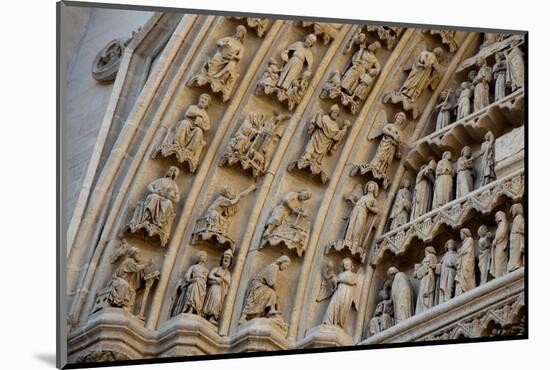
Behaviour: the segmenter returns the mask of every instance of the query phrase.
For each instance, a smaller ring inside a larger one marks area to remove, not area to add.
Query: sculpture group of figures
[[[496,180],[495,165],[495,139],[493,133],[488,131],[478,154],[474,156],[470,146],[463,147],[460,156],[453,165],[452,154],[448,151],[444,152],[441,159],[437,162],[433,159],[426,164],[421,166],[417,174],[413,193],[411,198],[410,182],[405,179],[398,190],[391,210],[389,230],[393,230],[409,222],[409,215],[411,221],[434,209],[441,207],[454,199],[458,199],[463,197],[475,190],[476,178],[478,178],[479,188]],[[474,162],[477,158],[481,158],[481,169],[477,175]]]
[[[486,225],[479,226],[477,244],[469,228],[461,228],[460,233],[460,247],[457,252],[457,243],[453,238],[445,242],[445,253],[439,260],[434,246],[427,246],[424,250],[425,255],[421,262],[414,267],[413,277],[419,281],[416,303],[414,299],[415,295],[408,276],[393,266],[388,269],[386,282],[379,294],[379,300],[369,324],[370,334],[376,334],[400,322],[425,311],[436,305],[444,303],[481,285],[485,284],[492,279],[499,278],[524,266],[525,240],[525,223],[522,204],[516,203],[511,208],[512,223],[511,227],[504,211],[497,211],[495,215],[496,228],[494,237]]]
[[[496,102],[501,100],[511,93],[523,88],[525,68],[522,50],[516,44],[506,50],[500,51],[494,54],[495,61],[492,67],[488,65],[486,57],[478,57],[476,61],[476,69],[471,70],[468,75],[468,81],[463,81],[456,90],[446,89],[440,95],[437,107],[436,131],[444,128],[451,123],[462,119],[490,105],[492,101]]]
[[[358,48],[351,60],[350,64],[342,74],[337,70],[333,71],[329,79],[323,87],[320,97],[323,99],[339,99],[344,106],[348,106],[352,114],[357,114],[361,102],[365,101],[371,88],[381,71],[381,66],[375,54],[380,47],[380,43],[377,41],[367,45],[365,33],[359,32],[354,35],[345,49],[344,53],[349,53],[356,45]]]
[[[287,102],[288,109],[292,111],[301,101],[309,84],[309,81],[312,74],[313,60],[313,56],[312,49],[317,39],[316,34],[310,34],[305,37],[303,41],[298,41],[291,44],[281,52],[280,57],[283,63],[281,67],[275,58],[271,58],[267,68],[263,74],[256,88],[256,94],[275,95],[281,103]]]
[[[182,313],[200,315],[215,325],[217,325],[229,287],[231,283],[231,276],[230,269],[233,259],[233,253],[231,249],[227,249],[222,255],[219,266],[214,268],[209,271],[206,265],[208,258],[206,252],[202,251],[198,252],[195,264],[189,267],[179,282],[177,288],[176,296],[169,315],[173,317]]]

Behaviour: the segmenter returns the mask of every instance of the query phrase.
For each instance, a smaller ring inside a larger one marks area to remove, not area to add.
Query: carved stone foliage
[[[396,255],[402,255],[415,238],[427,243],[431,242],[445,227],[458,228],[478,213],[489,214],[505,199],[509,199],[513,201],[518,201],[522,199],[524,191],[524,172],[520,171],[505,177],[473,192],[462,198],[458,199],[408,223],[402,227],[382,235],[376,241],[370,263],[376,264],[381,259],[384,252],[388,251]]]
[[[118,72],[123,54],[126,47],[131,41],[135,35],[140,29],[133,31],[130,37],[125,40],[125,41],[117,39],[108,42],[99,52],[94,59],[92,66],[92,75],[95,80],[99,82],[106,83],[114,81]]]
[[[347,251],[354,257],[363,262],[367,255],[369,242],[375,228],[377,216],[379,211],[377,196],[378,196],[379,188],[376,182],[370,181],[365,186],[363,192],[363,187],[360,183],[355,187],[351,193],[345,196],[345,199],[352,203],[353,208],[350,214],[347,218],[348,222],[343,238],[332,242],[326,246],[326,253],[333,251]]]
[[[497,305],[488,308],[487,310],[465,318],[453,324],[420,339],[420,341],[427,341],[448,340],[464,338],[471,338],[509,336],[525,335],[524,309],[525,305],[525,301],[524,292],[520,294]]]
[[[79,357],[76,363],[85,364],[118,361],[123,361],[130,360],[129,356],[121,352],[114,350],[96,350],[90,352],[87,354]]]
[[[210,130],[211,124],[207,110],[211,102],[210,95],[205,93],[200,95],[197,105],[190,105],[185,112],[183,120],[177,122],[167,133],[163,141],[154,152],[152,156],[154,158],[160,156],[166,158],[174,156],[179,163],[187,163],[192,174],[196,171],[202,151],[206,143],[205,139],[206,133]]]
[[[245,24],[251,29],[255,31],[258,37],[263,37],[267,31],[269,20],[265,18],[256,18],[250,17],[246,18],[242,17],[229,17],[238,20],[245,20]]]
[[[263,248],[267,244],[274,246],[281,244],[287,248],[295,251],[298,256],[302,256],[306,248],[309,237],[310,227],[310,223],[307,219],[307,213],[301,204],[305,201],[311,198],[311,192],[305,189],[295,192],[293,191],[285,194],[278,204],[272,211],[265,226],[259,249]]]
[[[147,189],[149,193],[144,201],[138,202],[132,217],[126,229],[132,233],[136,233],[140,230],[144,230],[149,237],[158,236],[162,247],[167,244],[175,214],[175,208],[180,199],[178,187],[175,181],[179,173],[178,167],[171,166],[164,177],[153,181],[148,185]]]
[[[388,122],[385,116],[385,111],[381,110],[375,119],[375,126],[370,132],[368,136],[368,140],[373,140],[379,137],[382,137],[375,154],[370,163],[355,165],[351,171],[351,177],[360,174],[369,177],[378,182],[386,189],[389,185],[389,181],[387,175],[387,171],[389,166],[395,158],[400,158],[402,141],[401,137],[403,128],[406,124],[406,117],[404,113],[400,112],[395,115],[394,122]]]
[[[223,154],[220,162],[220,166],[232,165],[238,163],[240,164],[243,170],[250,170],[255,180],[264,175],[269,167],[271,159],[284,130],[284,122],[291,117],[282,113],[275,112],[274,116],[266,118],[264,114],[259,112],[250,112],[241,124],[237,132],[233,135],[226,148]]]
[[[405,29],[401,27],[385,26],[380,26],[368,25],[365,27],[365,31],[368,32],[376,33],[379,40],[383,42],[388,50],[392,50],[394,48]]]
[[[316,22],[300,21],[296,23],[305,28],[311,27],[313,30],[313,32],[316,36],[321,37],[324,45],[328,45],[337,35],[340,29],[342,28],[343,24],[336,23]]]
[[[238,210],[238,203],[242,198],[256,189],[254,184],[240,193],[234,194],[230,189],[226,187],[221,190],[203,215],[197,222],[192,237],[192,242],[196,243],[200,240],[217,243],[218,246],[223,249],[230,248],[234,250],[235,246],[234,240],[228,235],[228,230],[230,226],[230,219]]]
[[[285,276],[281,276],[291,262],[290,258],[286,256],[282,256],[259,271],[250,282],[247,289],[243,308],[239,322],[240,325],[244,324],[248,321],[258,318],[266,318],[272,320],[286,334],[287,326],[281,314],[280,310],[279,295],[277,289],[279,279]]]
[[[432,35],[438,35],[440,38],[442,43],[447,46],[450,52],[453,53],[457,50],[458,46],[458,45],[455,39],[456,31],[452,30],[440,30],[432,29],[430,30],[423,30],[423,32],[428,33],[428,32]]]
[[[256,94],[275,95],[281,103],[286,102],[288,109],[292,111],[301,101],[306,90],[309,85],[309,81],[312,74],[313,60],[313,54],[311,50],[318,38],[314,34],[310,34],[302,41],[298,41],[291,44],[283,50],[280,56],[282,63],[281,67],[275,58],[270,59],[269,64],[262,76],[256,88]]]
[[[338,99],[343,105],[348,107],[352,114],[357,114],[361,102],[365,101],[371,88],[375,82],[381,70],[381,66],[375,54],[380,45],[378,41],[367,45],[366,41],[366,37],[364,33],[360,33],[355,36],[351,40],[348,48],[346,48],[345,53],[349,53],[356,44],[358,49],[353,55],[350,64],[341,75],[337,70],[332,72],[331,76],[324,86],[320,95],[321,99]]]
[[[208,58],[201,70],[200,73],[190,79],[188,83],[189,86],[198,86],[209,85],[213,93],[221,93],[223,102],[227,101],[231,96],[236,83],[239,77],[238,65],[244,54],[245,49],[243,44],[246,34],[246,28],[240,24],[236,29],[234,36],[227,36],[220,39],[216,42],[217,50],[213,56]]]
[[[443,61],[443,50],[437,47],[431,51],[425,50],[425,44],[420,44],[415,51],[415,55],[410,66],[406,66],[404,70],[409,72],[408,76],[399,90],[386,93],[383,99],[385,103],[400,104],[405,112],[410,112],[414,120],[420,115],[420,109],[417,105],[417,101],[425,90],[429,87],[434,90],[442,74],[442,67],[440,63]]]
[[[297,160],[290,163],[288,167],[288,171],[299,170],[308,170],[313,176],[319,176],[320,180],[323,184],[327,182],[329,178],[327,173],[324,171],[322,166],[325,156],[333,154],[338,148],[340,144],[344,139],[352,122],[348,120],[344,120],[342,127],[338,123],[340,112],[338,105],[333,105],[328,114],[319,111],[308,123],[308,132],[311,136],[301,157]]]

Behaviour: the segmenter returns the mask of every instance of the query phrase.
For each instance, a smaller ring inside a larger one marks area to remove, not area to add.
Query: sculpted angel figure
[[[340,108],[336,104],[330,107],[329,113],[318,112],[312,120],[308,122],[308,132],[311,136],[301,157],[289,165],[288,170],[291,171],[295,168],[300,170],[308,168],[313,175],[319,175],[323,184],[328,180],[328,176],[322,168],[322,163],[325,156],[333,154],[347,133],[348,129],[351,125],[350,120],[345,120],[341,129],[337,120],[340,114]]]
[[[165,246],[168,240],[173,220],[175,216],[175,206],[180,200],[178,187],[175,181],[179,173],[178,167],[171,166],[164,177],[155,180],[147,186],[149,193],[144,202],[139,202],[135,209],[133,216],[128,226],[129,230],[133,233],[137,232],[139,229],[143,229],[147,232],[149,236],[158,235],[161,241],[161,245]]]
[[[435,249],[431,246],[425,247],[425,256],[421,263],[415,266],[414,276],[420,281],[420,283],[415,313],[418,314],[434,306],[435,302],[436,284],[436,268],[438,263]]]
[[[223,254],[220,262],[220,266],[214,268],[209,272],[207,281],[208,289],[203,310],[203,316],[208,320],[215,325],[217,324],[223,305],[226,296],[231,282],[231,274],[229,270],[233,259],[233,253],[231,249],[227,249]]]
[[[408,222],[409,213],[411,210],[411,196],[409,188],[410,184],[409,180],[405,179],[401,184],[400,188],[396,195],[390,215],[391,222],[390,227],[390,231],[404,225]]]
[[[357,275],[352,271],[353,265],[351,258],[344,258],[342,262],[342,272],[332,277],[332,282],[334,289],[331,294],[331,299],[323,318],[323,324],[329,325],[333,325],[345,328],[346,322],[350,311],[353,305],[357,306],[356,290],[357,282]]]
[[[221,92],[223,102],[229,100],[236,82],[239,76],[238,65],[244,54],[244,41],[246,34],[246,29],[242,24],[236,27],[235,36],[229,36],[219,39],[216,44],[218,49],[213,56],[209,58],[202,68],[199,74],[193,77],[189,82],[189,86],[202,86],[209,83],[211,90],[215,93]]]
[[[383,180],[383,187],[387,188],[388,184],[387,173],[388,168],[394,158],[401,158],[401,153],[400,148],[402,131],[406,123],[406,116],[402,111],[395,115],[393,124],[392,122],[385,123],[379,122],[378,129],[373,129],[367,139],[372,140],[382,135],[382,140],[378,146],[374,157],[370,163],[358,165],[354,166],[351,171],[351,177],[359,173],[363,175],[370,173],[376,180]]]
[[[205,297],[206,296],[208,269],[205,265],[207,261],[207,255],[204,251],[200,251],[197,255],[195,264],[191,265],[179,282],[177,290],[178,298],[175,304],[172,312],[172,316],[175,316],[181,313],[187,313],[201,315]]]
[[[210,130],[211,125],[207,110],[211,102],[211,96],[205,93],[200,95],[197,105],[190,105],[184,115],[184,119],[176,123],[174,127],[168,131],[163,141],[153,154],[153,159],[158,156],[167,157],[175,155],[179,163],[187,162],[191,173],[195,172],[199,159],[206,142],[204,138],[206,133]]]

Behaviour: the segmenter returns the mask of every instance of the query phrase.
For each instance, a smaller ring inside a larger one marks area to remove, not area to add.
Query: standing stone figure
[[[208,285],[208,289],[203,310],[203,314],[205,318],[215,325],[217,324],[223,305],[226,296],[231,282],[231,274],[229,270],[233,259],[233,253],[231,249],[227,249],[223,254],[220,262],[220,266],[213,268],[208,275],[207,283]]]
[[[379,291],[379,297],[380,301],[375,308],[373,316],[369,322],[369,330],[372,335],[376,334],[385,330],[394,325],[394,317],[393,319],[394,311],[394,305],[389,292],[387,288],[384,288]]]
[[[502,99],[506,96],[506,70],[507,68],[505,56],[503,52],[497,52],[495,55],[495,63],[492,70],[495,80],[495,101],[498,101]]]
[[[439,99],[439,103],[436,105],[436,109],[438,109],[438,113],[436,121],[436,131],[443,129],[451,123],[451,111],[453,107],[453,103],[451,97],[451,90],[446,90],[440,93]]]
[[[171,166],[164,177],[155,180],[148,185],[149,194],[144,201],[138,203],[128,227],[133,234],[140,229],[145,229],[149,236],[158,235],[162,244],[163,248],[167,243],[175,213],[175,204],[180,200],[178,187],[175,181],[179,173],[178,167]]]
[[[375,55],[376,50],[380,48],[380,42],[375,42],[367,46],[364,43],[359,46],[359,50],[353,55],[350,66],[343,74],[341,82],[341,88],[347,92],[350,97],[354,95],[361,82],[362,76],[366,74],[372,78],[376,77],[379,73],[381,68],[378,60]]]
[[[203,149],[206,143],[204,138],[211,126],[207,110],[211,102],[211,96],[205,93],[200,95],[197,105],[190,105],[184,115],[184,119],[176,123],[174,127],[168,131],[163,141],[153,154],[153,158],[160,156],[166,158],[172,155],[176,156],[178,162],[182,163],[187,162],[191,173],[195,172]]]
[[[405,123],[406,117],[403,112],[399,112],[395,116],[393,123],[385,123],[380,131],[369,135],[368,139],[372,140],[382,135],[382,140],[378,146],[374,158],[367,164],[363,164],[354,166],[351,171],[351,177],[359,173],[362,175],[366,175],[367,173],[371,173],[375,179],[382,179],[384,188],[388,187],[387,172],[389,166],[395,158],[400,158],[401,154],[400,149],[402,129]]]
[[[454,294],[457,263],[456,241],[453,239],[449,239],[445,244],[446,251],[439,264],[439,290],[438,303],[441,304],[448,301],[453,298]]]
[[[322,324],[335,325],[345,329],[346,320],[353,305],[357,305],[355,294],[356,296],[357,275],[352,270],[353,264],[351,258],[344,258],[342,262],[342,269],[344,270],[333,278],[333,284],[336,286],[331,299],[324,316]]]
[[[308,122],[308,132],[311,136],[301,157],[297,160],[290,163],[288,170],[291,171],[295,168],[300,170],[308,168],[313,175],[319,175],[322,183],[326,183],[328,176],[322,168],[322,163],[326,155],[331,155],[335,152],[345,136],[351,124],[350,120],[345,120],[341,129],[337,121],[340,114],[340,110],[337,104],[332,105],[328,114],[319,111],[312,120]]]
[[[489,130],[485,135],[485,141],[482,143],[481,148],[482,159],[481,162],[482,169],[481,170],[481,181],[480,186],[486,185],[496,180],[495,163],[495,139],[493,133]]]
[[[497,228],[495,232],[495,236],[492,243],[492,260],[490,272],[494,278],[498,278],[502,276],[506,273],[508,256],[508,246],[509,224],[506,215],[503,211],[498,211],[495,215],[495,219],[497,223]]]
[[[200,73],[192,78],[189,82],[189,86],[202,86],[206,84],[210,85],[211,90],[215,93],[221,92],[223,102],[227,101],[230,97],[239,75],[237,67],[244,54],[244,47],[243,43],[247,32],[245,26],[241,25],[236,27],[235,36],[229,36],[219,39],[216,44],[218,49],[215,53],[203,66]]]
[[[511,93],[521,88],[523,88],[524,84],[525,65],[522,50],[516,45],[511,48],[511,49],[506,55],[506,63],[507,67],[506,74],[506,85],[510,88]]]
[[[187,271],[182,278],[177,289],[179,296],[173,309],[172,316],[175,316],[181,313],[187,313],[201,315],[206,294],[208,271],[205,265],[207,261],[207,254],[203,251],[199,251],[197,254],[197,262],[189,267]]]
[[[411,196],[409,188],[410,184],[409,180],[404,179],[401,186],[396,195],[393,206],[390,215],[391,222],[390,231],[404,225],[408,222],[409,213],[411,209]]]
[[[279,272],[285,270],[291,262],[288,256],[281,256],[274,262],[263,268],[252,280],[246,292],[244,307],[239,322],[240,324],[257,317],[266,317],[264,318],[280,317],[279,300],[279,296],[277,290],[277,283]]]
[[[475,173],[471,147],[467,146],[464,146],[461,152],[461,156],[457,160],[456,195],[457,199],[462,197],[474,190],[474,185]]]
[[[475,242],[469,229],[464,228],[460,230],[460,235],[462,242],[460,249],[457,256],[457,265],[456,263],[457,270],[455,278],[456,282],[455,297],[475,288],[476,284],[475,257]]]
[[[524,242],[525,228],[525,222],[523,214],[523,208],[521,203],[516,203],[511,207],[511,211],[513,219],[510,234],[510,256],[506,271],[511,272],[522,267],[524,264],[523,259],[525,246]]]
[[[491,68],[487,66],[487,61],[483,58],[478,58],[475,65],[479,68],[476,76],[473,82],[475,86],[474,91],[474,105],[473,103],[474,113],[482,109],[490,104],[489,99],[489,84],[492,80],[492,73]]]
[[[118,267],[113,274],[109,286],[109,290],[108,301],[111,306],[116,307],[120,307],[132,314],[135,305],[136,291],[142,288],[146,270],[151,264],[151,260],[143,262],[139,248],[135,247],[129,247],[126,252],[126,257]],[[112,263],[116,261],[119,257],[118,255]]]
[[[453,199],[453,180],[455,172],[453,166],[451,152],[447,151],[444,152],[441,160],[437,164],[435,173],[436,175],[434,191],[433,208],[437,208],[444,205]]]
[[[436,160],[431,159],[428,164],[422,165],[417,175],[414,191],[411,215],[411,221],[421,216],[432,209],[433,190],[435,181]]]
[[[471,113],[471,104],[472,88],[469,82],[462,82],[458,91],[457,114],[457,120],[460,120],[467,116]]]
[[[283,66],[278,80],[276,86],[284,90],[288,90],[292,82],[299,79],[304,68],[311,70],[313,59],[313,55],[311,49],[316,42],[317,38],[314,34],[310,34],[302,41],[295,42],[287,47],[281,54],[281,58],[285,64]]]
[[[415,314],[418,314],[434,306],[435,302],[436,282],[436,276],[437,258],[435,249],[431,246],[425,247],[425,256],[421,263],[415,266],[414,274],[416,279],[420,280],[420,285],[419,287]]]
[[[491,266],[491,243],[492,233],[488,231],[487,225],[481,225],[478,229],[478,246],[479,250],[478,265],[480,273],[480,285],[487,283],[489,279],[489,273]]]
[[[405,273],[401,272],[395,267],[391,266],[387,272],[387,279],[385,283],[385,287],[391,287],[391,296],[394,306],[394,316],[396,324],[413,316],[414,314],[414,293],[408,277]]]

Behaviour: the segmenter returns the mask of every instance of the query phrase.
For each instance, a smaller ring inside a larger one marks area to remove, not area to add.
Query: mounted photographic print
[[[309,17],[136,7],[65,2],[58,4],[59,39],[60,173],[59,327],[58,366],[67,368],[327,351],[527,338],[526,279],[526,124],[527,32],[521,31],[471,29],[449,26],[400,24],[368,20],[314,19]]]

